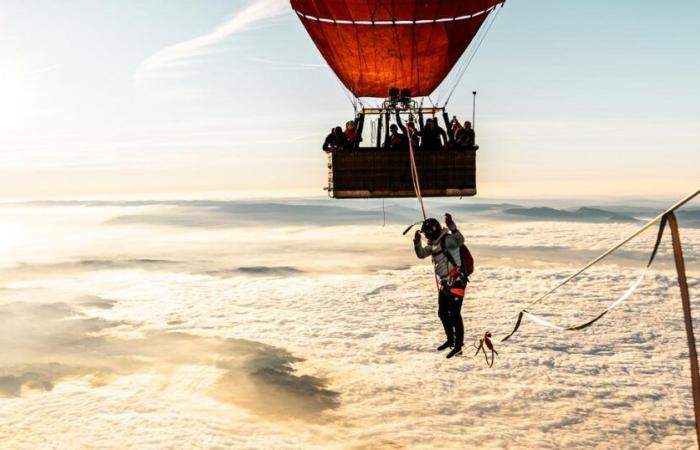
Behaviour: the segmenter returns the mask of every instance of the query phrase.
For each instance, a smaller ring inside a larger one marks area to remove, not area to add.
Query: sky
[[[254,195],[323,195],[327,167],[320,145],[328,128],[352,118],[352,106],[285,0],[208,1],[108,0],[43,1],[37,0],[3,0],[0,7],[0,191],[2,198],[82,198],[148,196],[228,197]],[[471,91],[477,90],[478,184],[481,197],[681,197],[700,185],[700,99],[698,46],[700,2],[615,1],[564,2],[552,0],[510,0],[506,4],[450,103],[450,113],[463,117],[471,115]]]

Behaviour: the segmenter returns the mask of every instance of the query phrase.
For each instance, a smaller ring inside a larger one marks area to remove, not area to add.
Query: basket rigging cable
[[[443,107],[447,107],[450,100],[457,87],[461,82],[462,79],[479,49],[483,43],[497,17],[501,10],[504,3],[500,3],[501,7],[495,6],[496,10],[492,18],[482,34],[473,51],[467,59],[463,67],[458,68],[456,79],[445,100]],[[441,99],[437,98],[437,103],[439,103]]]

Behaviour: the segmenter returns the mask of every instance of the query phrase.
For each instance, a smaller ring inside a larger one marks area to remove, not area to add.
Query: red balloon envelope
[[[357,97],[385,97],[391,87],[410,90],[413,97],[430,95],[445,78],[464,52],[490,13],[502,0],[291,0],[291,5],[300,18],[310,36],[327,62],[347,88]]]

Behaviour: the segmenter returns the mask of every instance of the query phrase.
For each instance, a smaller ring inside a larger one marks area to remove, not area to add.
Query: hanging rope
[[[409,151],[411,170],[411,174],[415,193],[419,203],[423,219],[424,222],[427,218],[427,217],[421,191],[419,175],[415,160],[413,144],[413,133],[410,128],[407,128],[407,132],[409,147]],[[434,279],[436,284],[436,288],[439,294],[440,292],[440,284],[438,276],[434,266],[434,257],[431,255],[431,262],[433,262],[434,274]],[[410,227],[403,233],[406,234]]]
[[[386,218],[385,201],[383,197],[382,199],[382,207],[383,219],[383,223],[382,227],[385,227],[386,225]]]
[[[345,87],[340,79],[334,74],[334,78],[335,78],[346,97],[350,102],[353,107],[354,112],[357,114],[357,110],[358,102],[361,106],[361,102],[360,99],[353,94]]]
[[[422,214],[423,220],[427,220],[427,217],[421,192],[419,176],[415,160],[413,144],[413,133],[410,128],[407,128],[407,133],[408,137],[411,172],[412,180],[414,188],[415,193],[419,203]]]

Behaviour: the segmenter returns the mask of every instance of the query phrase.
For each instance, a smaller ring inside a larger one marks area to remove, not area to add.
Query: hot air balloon
[[[419,174],[422,196],[470,196],[476,194],[476,148],[460,149],[426,148],[422,144],[420,151],[408,145],[403,149],[389,148],[389,129],[392,122],[401,126],[418,118],[422,128],[423,121],[443,119],[447,130],[451,127],[445,107],[454,87],[443,104],[433,102],[430,96],[451,77],[456,84],[463,74],[463,68],[456,66],[488,19],[504,0],[291,0],[291,5],[323,57],[352,97],[355,113],[355,125],[359,138],[349,150],[329,152],[329,194],[336,198],[378,198],[411,197],[416,195],[416,179]],[[430,107],[424,106],[425,98],[432,102]]]

